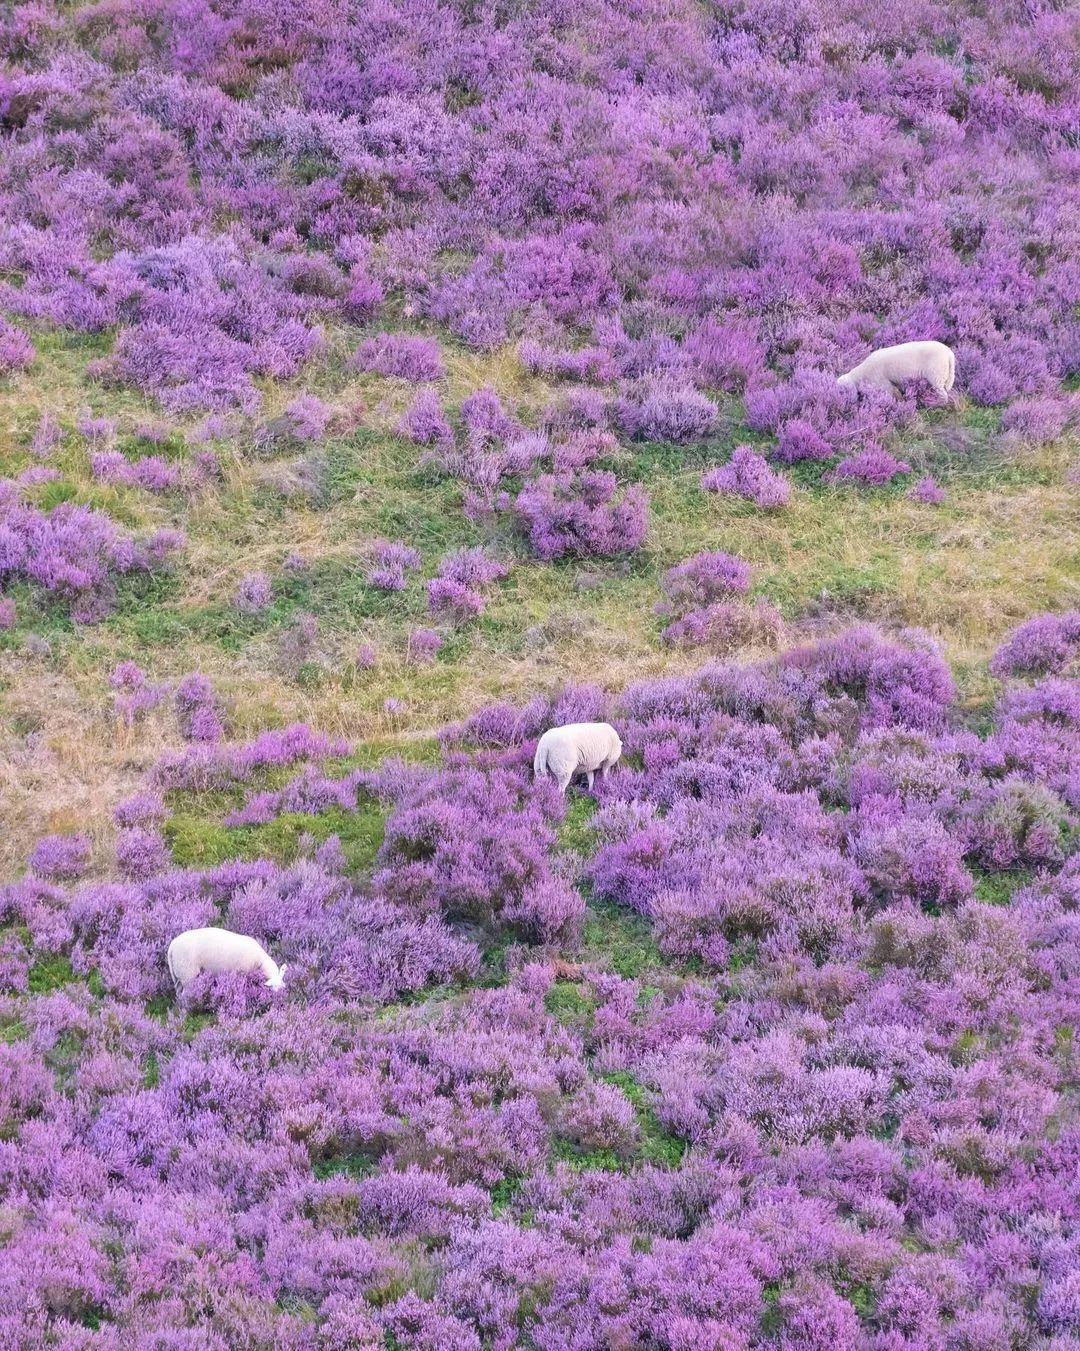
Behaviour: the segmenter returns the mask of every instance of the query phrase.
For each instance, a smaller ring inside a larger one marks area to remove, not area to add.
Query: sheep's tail
[[[537,746],[533,762],[534,776],[538,778],[547,773],[547,749],[541,740]]]
[[[170,975],[173,981],[175,991],[179,991],[180,983],[173,965],[173,947],[170,942],[167,952],[167,963]]]
[[[947,393],[952,390],[955,380],[955,355],[951,349],[949,349],[948,358],[948,372],[945,387]]]

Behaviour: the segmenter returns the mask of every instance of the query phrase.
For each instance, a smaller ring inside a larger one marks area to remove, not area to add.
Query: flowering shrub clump
[[[516,497],[513,510],[527,533],[531,549],[538,558],[549,560],[569,556],[581,558],[616,556],[633,552],[644,542],[648,527],[648,499],[644,490],[636,484],[619,491],[615,474],[608,471],[579,470],[556,475],[544,474],[527,484]]]
[[[419,551],[399,541],[392,542],[380,541],[375,550],[375,566],[368,571],[367,580],[369,584],[381,590],[391,592],[402,591],[406,584],[406,570],[414,570],[421,565],[421,556]]]
[[[194,742],[216,742],[222,738],[224,731],[219,703],[209,678],[199,673],[192,673],[181,680],[176,688],[174,702],[182,734],[186,740]]]
[[[129,661],[118,664],[110,674],[109,683],[113,690],[113,711],[120,720],[130,725],[134,724],[140,717],[159,705],[165,697],[167,687],[150,683],[145,673],[136,663]]]
[[[133,462],[117,451],[102,451],[91,455],[91,470],[96,479],[106,482],[138,487],[154,493],[160,493],[175,489],[180,486],[182,479],[180,468],[159,456],[147,456]]]
[[[1000,677],[1061,674],[1069,668],[1080,652],[1080,611],[1071,611],[1058,615],[1049,614],[1036,617],[1020,625],[998,649],[990,661],[991,672]]]
[[[870,446],[857,454],[843,460],[825,476],[828,482],[852,481],[874,487],[885,485],[898,476],[910,472],[911,465],[897,459],[879,446]]]
[[[233,605],[243,614],[256,614],[268,608],[272,600],[272,587],[270,579],[265,573],[255,572],[246,575],[241,579],[233,596]]]
[[[439,345],[432,339],[404,334],[382,333],[365,340],[354,355],[352,363],[360,369],[398,378],[414,383],[440,380],[444,373]]]
[[[440,562],[437,576],[428,583],[428,606],[433,613],[445,614],[461,621],[480,616],[486,607],[486,591],[494,581],[507,575],[507,567],[488,557],[481,548],[465,548],[447,555]]]
[[[0,321],[0,376],[5,376],[17,371],[25,370],[32,364],[34,356],[34,347],[27,335],[13,325]]]
[[[676,605],[707,603],[720,597],[747,592],[750,584],[751,571],[748,564],[734,556],[720,552],[698,554],[666,571],[662,579],[662,587],[669,604]]]
[[[746,498],[759,507],[774,508],[785,506],[790,501],[791,487],[784,477],[770,468],[763,457],[759,455],[747,444],[735,448],[728,463],[706,473],[701,480],[701,487],[707,491],[729,493]]]
[[[66,502],[44,512],[22,503],[17,485],[9,479],[0,481],[0,586],[15,580],[26,580],[62,601],[76,620],[86,623],[100,622],[114,605],[118,577],[159,570],[185,542],[179,532],[161,530],[139,541],[119,529],[108,515],[93,509]]]
[[[453,429],[444,415],[439,397],[434,391],[422,391],[416,397],[406,412],[399,426],[400,433],[418,445],[431,446],[443,446],[452,444],[454,437]]]
[[[718,417],[717,405],[694,388],[654,377],[646,379],[640,389],[635,389],[619,403],[618,414],[620,426],[627,435],[641,439],[681,443],[701,439],[715,428]]]
[[[949,672],[926,638],[857,630],[752,666],[714,666],[688,677],[643,681],[612,697],[584,686],[518,709],[495,704],[443,735],[443,764],[335,770],[347,747],[295,726],[245,744],[197,746],[158,767],[163,786],[222,793],[272,768],[299,767],[284,787],[255,788],[224,826],[238,836],[299,814],[376,813],[386,824],[367,882],[357,887],[335,836],[284,863],[256,857],[182,869],[167,855],[168,804],[146,789],[117,806],[116,879],[85,881],[86,841],[47,836],[23,879],[0,891],[1,1122],[12,1189],[0,1325],[11,1344],[44,1344],[89,1318],[125,1339],[309,1345],[460,1347],[518,1343],[524,1308],[531,1342],[556,1347],[736,1345],[829,1348],[1065,1344],[1076,1328],[1072,1296],[1078,1134],[1070,1028],[1076,1024],[1077,793],[1067,788],[1080,741],[1078,681],[1058,674],[1009,688],[984,738],[962,729]],[[585,856],[558,848],[566,803],[528,769],[537,734],[558,721],[611,717],[624,741],[624,761],[604,785]],[[269,992],[258,977],[201,976],[174,1002],[163,953],[175,932],[211,923],[254,935],[287,969],[284,991]],[[615,970],[594,933],[645,924],[655,945],[617,938]],[[584,949],[579,874],[596,900]],[[980,899],[984,882],[1008,883],[1012,898]]]
[[[442,637],[435,630],[419,627],[412,630],[408,640],[408,656],[410,661],[417,665],[429,665],[433,662],[443,643]]]
[[[917,481],[908,491],[907,495],[910,499],[921,503],[935,505],[940,504],[946,500],[946,493],[935,480],[933,476],[927,475]]]

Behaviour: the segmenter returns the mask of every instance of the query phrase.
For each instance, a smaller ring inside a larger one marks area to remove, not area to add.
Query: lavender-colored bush
[[[428,583],[428,605],[432,613],[447,615],[459,621],[477,617],[483,613],[487,599],[486,593],[492,582],[507,575],[508,568],[487,556],[481,548],[466,548],[447,555],[440,562],[437,576]]]
[[[367,580],[369,584],[381,590],[391,592],[402,591],[406,584],[405,571],[417,569],[421,563],[421,557],[419,551],[399,541],[390,542],[382,541],[375,548],[375,565],[367,572]]]
[[[232,601],[236,609],[244,614],[257,614],[267,609],[272,601],[272,587],[270,579],[267,574],[260,572],[253,572],[242,577],[234,593]]]
[[[759,507],[776,508],[786,506],[790,499],[791,487],[785,478],[771,469],[763,458],[746,444],[735,448],[728,463],[706,473],[701,480],[701,487],[707,491],[728,493],[747,498]]]
[[[362,370],[372,371],[382,375],[395,377],[414,383],[440,380],[444,373],[439,345],[432,339],[404,334],[382,333],[365,340],[354,355],[353,364]]]
[[[607,471],[584,470],[570,473],[540,475],[525,486],[514,500],[514,511],[528,535],[530,546],[537,557],[550,560],[565,557],[610,557],[633,552],[643,543],[648,527],[648,497],[638,485],[632,485],[619,492],[615,475]]]

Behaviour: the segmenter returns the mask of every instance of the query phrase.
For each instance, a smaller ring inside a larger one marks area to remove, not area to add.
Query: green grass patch
[[[364,803],[354,812],[335,807],[314,816],[300,813],[287,813],[264,825],[227,827],[201,817],[177,815],[165,824],[165,831],[175,862],[182,867],[211,868],[229,861],[268,858],[282,864],[292,863],[300,856],[302,838],[307,836],[318,845],[334,834],[338,837],[350,872],[355,873],[370,867],[382,843],[387,810],[380,803]]]
[[[975,878],[975,897],[986,904],[999,905],[1008,905],[1017,890],[1030,884],[1034,875],[1030,869],[1022,869],[1003,872],[987,872],[978,868],[972,868],[972,872]]]
[[[29,992],[34,995],[47,994],[79,980],[68,958],[59,954],[43,954],[37,959],[28,972],[28,984]]]
[[[558,847],[565,851],[573,851],[587,857],[594,852],[596,844],[595,833],[591,825],[591,821],[598,808],[596,800],[590,796],[580,794],[569,797],[565,818],[557,830]]]
[[[684,1158],[688,1145],[685,1140],[667,1131],[660,1123],[649,1101],[648,1092],[629,1072],[619,1071],[599,1075],[605,1082],[617,1086],[633,1105],[637,1118],[641,1141],[637,1158],[642,1162],[665,1168],[677,1168]]]
[[[573,982],[559,981],[552,985],[546,993],[544,1002],[546,1011],[562,1025],[586,1031],[591,1028],[597,1005],[595,998],[589,990]]]
[[[653,938],[648,920],[610,902],[593,901],[589,904],[580,956],[581,962],[608,968],[627,979],[635,979],[664,965]]]
[[[598,1171],[613,1172],[624,1171],[626,1163],[614,1150],[606,1149],[584,1150],[575,1142],[564,1137],[557,1137],[552,1140],[551,1155],[554,1161],[564,1163],[576,1171]]]
[[[377,1169],[377,1163],[367,1155],[357,1153],[344,1155],[334,1155],[313,1164],[312,1171],[317,1178],[324,1179],[335,1176],[345,1176],[356,1179],[371,1176]]]

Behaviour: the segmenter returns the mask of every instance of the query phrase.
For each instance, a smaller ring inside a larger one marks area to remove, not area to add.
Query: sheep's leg
[[[586,773],[587,779],[587,785],[590,792],[593,789],[594,779],[594,771],[589,769]]]
[[[564,795],[566,794],[572,777],[572,770],[559,776],[558,781],[558,785],[560,792]]]

